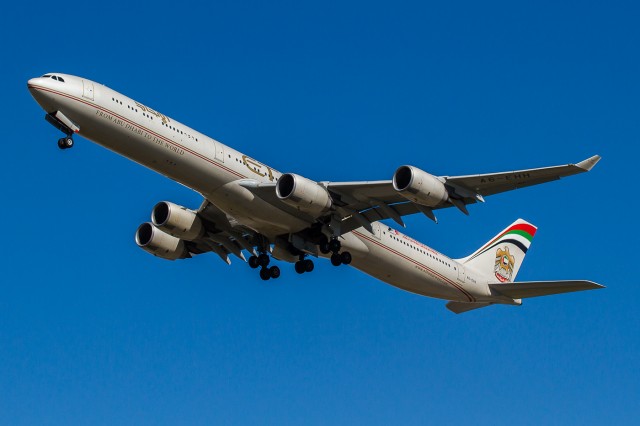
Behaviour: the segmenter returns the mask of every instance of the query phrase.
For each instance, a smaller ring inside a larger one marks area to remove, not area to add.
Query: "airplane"
[[[599,284],[586,280],[514,282],[537,228],[520,218],[475,252],[463,259],[452,259],[392,228],[381,221],[389,218],[404,228],[403,216],[419,213],[436,222],[435,210],[452,207],[468,215],[467,205],[484,202],[489,195],[552,181],[591,170],[601,158],[597,155],[575,164],[494,173],[459,176],[435,176],[412,165],[399,166],[390,180],[345,182],[315,181],[294,173],[282,173],[106,86],[84,78],[60,73],[50,73],[27,81],[28,91],[46,112],[45,119],[64,134],[57,142],[60,149],[67,150],[74,145],[73,135],[77,134],[171,179],[201,194],[204,200],[196,211],[164,200],[153,206],[151,221],[141,224],[135,233],[135,241],[140,248],[158,257],[169,260],[184,259],[212,251],[228,264],[232,255],[248,263],[264,281],[280,277],[280,267],[270,264],[272,258],[293,264],[297,274],[310,273],[314,268],[313,258],[328,258],[334,266],[349,265],[388,284],[417,294],[446,300],[448,310],[459,313],[496,304],[521,305],[523,298],[602,288]]]

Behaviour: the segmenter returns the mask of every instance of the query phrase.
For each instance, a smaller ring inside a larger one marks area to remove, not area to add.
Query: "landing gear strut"
[[[73,135],[75,130],[70,127],[74,127],[77,132],[79,128],[74,124],[65,116],[60,112],[58,111],[54,113],[50,113],[45,116],[46,121],[65,134],[65,137],[58,139],[58,147],[61,149],[68,149],[74,146]]]

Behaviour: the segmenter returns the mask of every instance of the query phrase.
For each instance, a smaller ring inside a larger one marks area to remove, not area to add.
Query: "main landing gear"
[[[252,255],[248,260],[249,266],[254,269],[260,267],[260,278],[265,281],[266,281],[272,278],[277,279],[281,274],[280,268],[276,265],[269,267],[270,259],[268,255],[264,251],[257,256]]]
[[[351,254],[347,251],[340,253],[341,247],[340,241],[336,238],[332,238],[331,240],[321,243],[319,247],[321,252],[324,254],[332,253],[331,258],[330,256],[331,262],[334,266],[339,266],[343,264],[348,265],[352,262],[352,258]]]
[[[304,258],[304,255],[300,255],[299,259],[295,264],[295,270],[298,274],[302,274],[306,272],[312,272],[314,269],[314,264],[312,260]]]

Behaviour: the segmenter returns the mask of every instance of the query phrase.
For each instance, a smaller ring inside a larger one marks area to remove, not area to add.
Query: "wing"
[[[256,232],[250,229],[239,225],[233,218],[228,216],[221,210],[205,199],[198,210],[197,215],[202,221],[206,231],[201,237],[195,240],[187,242],[187,248],[191,254],[200,254],[208,252],[213,252],[219,255],[222,260],[229,264],[232,262],[228,256],[232,254],[244,261],[246,260],[241,250],[246,250],[255,255],[256,253],[254,247],[258,246],[260,237]]]
[[[363,225],[362,215],[368,221],[372,221],[391,218],[404,227],[401,216],[422,212],[435,222],[434,210],[451,207],[455,207],[468,214],[466,205],[484,201],[485,196],[552,181],[591,170],[601,157],[597,155],[575,164],[495,173],[460,176],[442,176],[438,178],[446,187],[450,197],[449,201],[433,207],[428,207],[408,201],[393,188],[392,181],[348,182],[330,182],[325,185],[344,212],[356,212],[357,216],[345,218],[350,224],[343,229],[358,227]]]
[[[393,188],[393,180],[342,182],[318,182],[330,193],[333,204],[332,209],[323,220],[327,221],[329,217],[336,218],[341,221],[339,233],[343,234],[361,226],[369,229],[372,222],[385,219],[392,219],[404,227],[402,216],[418,213],[422,213],[436,222],[434,211],[443,208],[455,207],[468,215],[466,205],[484,201],[484,197],[502,192],[552,181],[591,170],[601,158],[597,155],[575,164],[495,173],[458,176],[449,176],[431,177],[442,183],[446,189],[448,199],[436,205],[428,206],[410,201]],[[243,180],[241,185],[253,192],[258,197],[311,223],[318,220],[307,216],[293,208],[287,206],[277,198],[275,190],[276,183],[262,183],[252,180]]]
[[[594,167],[601,157],[597,155],[575,164],[506,172],[485,174],[462,176],[444,177],[446,183],[455,188],[460,187],[478,194],[482,196],[487,196],[520,188],[535,185],[552,181],[565,177],[589,171]]]

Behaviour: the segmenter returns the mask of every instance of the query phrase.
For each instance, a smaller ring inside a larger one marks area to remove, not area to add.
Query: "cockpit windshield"
[[[57,81],[63,82],[64,84],[65,80],[61,77],[53,75],[46,74],[41,77],[43,78],[51,78]]]

